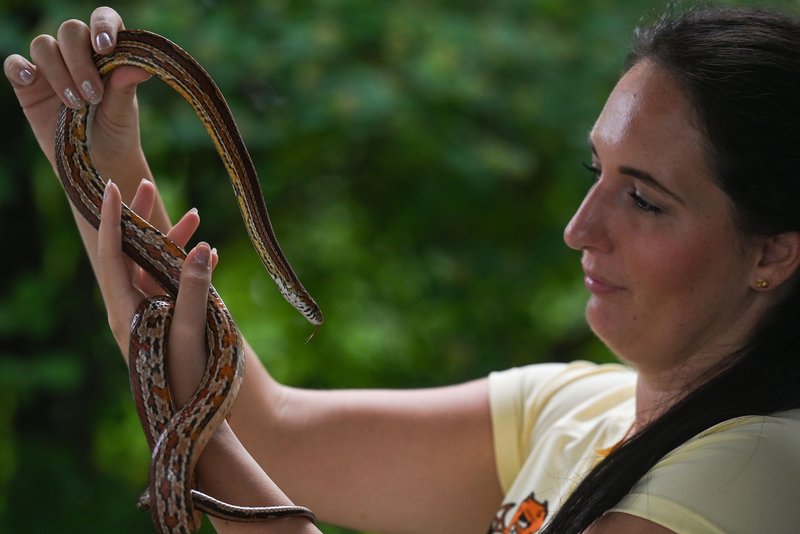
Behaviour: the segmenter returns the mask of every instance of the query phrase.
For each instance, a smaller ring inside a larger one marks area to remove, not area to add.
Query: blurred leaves
[[[143,138],[150,161],[173,217],[196,205],[204,221],[197,236],[219,248],[221,259],[214,282],[249,340],[279,380],[306,387],[417,387],[451,383],[483,376],[492,370],[539,361],[610,357],[588,332],[583,320],[584,294],[576,255],[563,245],[560,232],[587,188],[579,162],[586,159],[585,136],[620,70],[633,24],[660,2],[607,0],[390,1],[359,0],[247,1],[132,0],[117,6],[128,25],[163,33],[194,55],[213,75],[229,101],[258,168],[276,232],[293,266],[326,313],[326,323],[307,344],[312,329],[279,297],[249,245],[221,164],[192,110],[163,84],[150,80],[140,90]],[[105,314],[60,186],[39,151],[9,86],[1,92],[0,243],[0,530],[14,532],[143,532],[150,521],[133,506],[147,476],[147,452],[130,399],[126,373],[106,325]],[[54,32],[66,18],[87,19],[94,5],[84,1],[0,0],[0,52],[26,54],[31,37]]]

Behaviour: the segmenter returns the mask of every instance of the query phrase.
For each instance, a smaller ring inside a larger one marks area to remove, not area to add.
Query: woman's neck
[[[722,371],[724,362],[730,354],[698,357],[683,362],[679,365],[672,368],[659,370],[637,369],[638,375],[636,390],[636,415],[632,433],[636,433],[649,423],[662,415],[691,392],[702,385]]]

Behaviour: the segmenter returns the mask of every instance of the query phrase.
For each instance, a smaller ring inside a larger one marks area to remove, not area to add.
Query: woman
[[[626,71],[613,90],[590,135],[594,184],[564,233],[568,246],[581,251],[589,297],[586,316],[594,332],[629,366],[542,365],[496,373],[483,380],[447,388],[413,391],[306,391],[281,386],[271,378],[251,349],[246,349],[249,372],[231,418],[215,435],[199,463],[199,483],[206,492],[238,504],[303,504],[325,520],[361,529],[388,532],[484,532],[565,532],[790,532],[800,523],[794,497],[800,489],[800,362],[797,352],[800,298],[796,272],[800,258],[800,179],[795,175],[800,158],[800,23],[759,12],[709,10],[664,19],[638,37]],[[32,63],[17,54],[6,59],[5,69],[44,153],[53,162],[53,123],[58,106],[98,101],[93,148],[98,168],[123,169],[107,187],[99,233],[77,220],[102,289],[112,330],[125,355],[131,314],[144,295],[155,291],[153,282],[130,275],[118,241],[121,197],[179,242],[186,243],[198,224],[197,213],[190,213],[171,228],[152,182],[139,180],[150,174],[139,143],[134,87],[147,76],[134,69],[118,70],[103,86],[90,60],[91,48],[107,54],[124,24],[114,10],[99,8],[88,24],[67,20],[55,37],[38,36],[31,45]],[[171,338],[170,381],[180,402],[194,389],[204,359],[202,313],[216,255],[201,243],[186,258]],[[214,523],[219,531],[315,532],[315,527],[299,517],[261,525]]]

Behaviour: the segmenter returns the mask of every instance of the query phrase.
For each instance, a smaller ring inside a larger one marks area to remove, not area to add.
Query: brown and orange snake
[[[230,412],[243,378],[244,360],[241,337],[227,309],[214,289],[210,290],[207,309],[208,362],[200,385],[190,400],[181,408],[173,407],[166,376],[166,342],[185,251],[124,205],[122,223],[123,251],[162,285],[168,295],[144,300],[137,309],[132,327],[129,360],[131,387],[139,416],[152,452],[148,492],[140,500],[144,508],[149,508],[156,529],[162,532],[192,532],[199,528],[198,511],[237,521],[253,521],[297,515],[314,519],[314,515],[302,506],[240,507],[221,502],[195,489],[195,465],[210,437]],[[284,257],[272,229],[255,169],[227,104],[216,85],[202,67],[182,49],[163,37],[142,30],[126,30],[119,33],[116,46],[112,54],[93,56],[100,74],[104,76],[119,66],[128,65],[141,68],[164,81],[189,102],[211,137],[231,179],[238,205],[252,243],[283,296],[314,325],[322,324],[323,318],[317,305],[302,285]],[[58,172],[65,191],[75,207],[96,229],[99,225],[104,181],[95,169],[89,154],[89,109],[85,106],[78,111],[62,106],[56,129],[56,156]]]

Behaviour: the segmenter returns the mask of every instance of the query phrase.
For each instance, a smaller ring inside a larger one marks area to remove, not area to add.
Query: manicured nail
[[[211,252],[208,243],[204,242],[199,242],[195,249],[195,253],[193,259],[194,263],[201,266],[205,268],[210,268]]]
[[[79,109],[83,106],[83,102],[75,93],[71,88],[64,88],[63,94],[67,102],[68,106],[74,109]]]
[[[103,200],[104,202],[108,200],[109,196],[109,191],[112,184],[112,180],[109,179],[106,183],[104,190],[103,196]]]
[[[219,256],[218,251],[216,247],[215,247],[211,249],[211,267],[209,268],[215,269],[215,261],[217,265],[219,261]]]
[[[82,95],[90,104],[95,105],[99,104],[102,99],[102,97],[98,89],[88,80],[84,80],[81,84],[81,91]]]
[[[96,46],[98,51],[103,51],[108,49],[112,47],[113,43],[110,35],[106,32],[101,32],[96,36],[95,40]]]
[[[19,72],[19,79],[22,84],[27,86],[31,84],[34,80],[34,75],[29,69],[25,68]]]
[[[188,213],[197,214],[198,212],[198,210],[195,206],[188,211]]]

